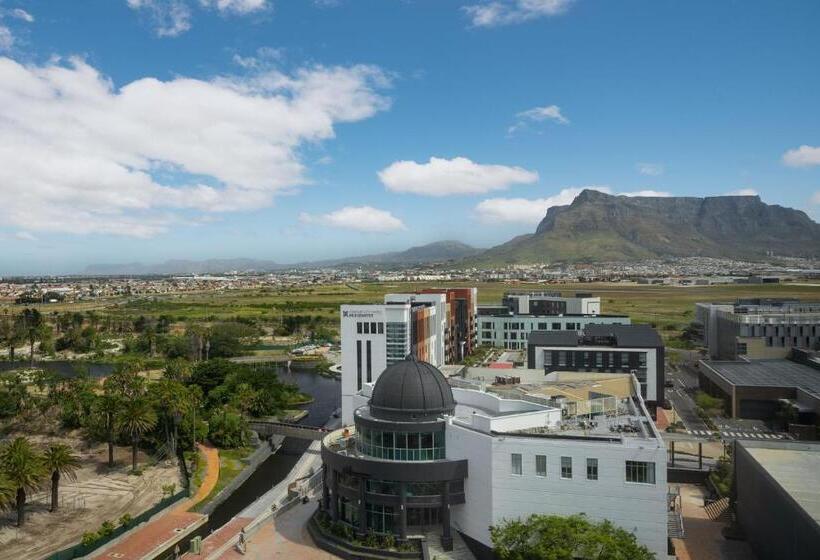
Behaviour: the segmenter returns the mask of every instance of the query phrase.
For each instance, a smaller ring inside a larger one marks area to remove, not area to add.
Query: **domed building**
[[[363,536],[374,533],[402,541],[416,535],[440,535],[442,549],[450,550],[457,533],[477,558],[493,558],[490,526],[532,514],[567,515],[582,513],[595,520],[607,520],[631,532],[661,559],[667,552],[666,448],[642,401],[638,378],[631,374],[556,373],[548,380],[541,370],[518,370],[529,378],[489,390],[485,380],[498,378],[498,369],[462,368],[459,378],[446,378],[434,365],[408,357],[385,368],[373,383],[365,383],[352,397],[354,423],[325,435],[321,447],[324,483],[320,507],[340,530],[339,524],[360,538],[347,544],[360,549],[350,554],[322,533],[316,544],[343,557],[359,557]],[[365,549],[368,558],[397,557],[372,547]],[[308,527],[315,532],[318,521]]]
[[[325,467],[325,492],[323,506],[334,521],[339,520],[351,525],[358,533],[391,533],[401,539],[434,525],[441,525],[442,546],[448,550],[452,545],[450,518],[450,506],[465,503],[464,480],[467,475],[467,460],[448,460],[445,442],[445,428],[448,417],[454,414],[456,404],[451,387],[440,371],[430,364],[409,357],[386,368],[373,386],[368,405],[358,408],[354,415],[354,429],[346,429],[338,447],[323,445],[322,456]]]

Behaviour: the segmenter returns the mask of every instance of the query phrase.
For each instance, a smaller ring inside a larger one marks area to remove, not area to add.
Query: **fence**
[[[188,489],[184,489],[179,492],[163,499],[154,506],[135,517],[132,520],[128,525],[116,527],[110,534],[103,536],[89,545],[79,544],[52,554],[45,560],[70,560],[84,556],[105,545],[117,538],[138,525],[147,521],[157,513],[179,500],[184,498],[189,495]]]

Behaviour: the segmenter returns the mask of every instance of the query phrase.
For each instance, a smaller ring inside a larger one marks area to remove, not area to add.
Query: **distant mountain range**
[[[295,268],[312,268],[384,265],[403,266],[436,262],[454,261],[479,254],[481,250],[457,241],[440,241],[401,251],[328,260],[306,262],[287,265],[265,260],[240,258],[232,259],[184,260],[170,260],[157,264],[130,263],[122,264],[96,264],[87,266],[83,274],[103,276],[132,275],[217,274],[233,271],[247,271],[264,272]]]
[[[519,263],[628,261],[671,256],[706,256],[758,260],[768,255],[808,257],[820,256],[820,226],[802,211],[763,203],[758,196],[674,197],[637,197],[615,196],[592,190],[583,190],[570,205],[551,207],[533,234],[522,235],[482,253],[469,261],[480,266]]]
[[[535,231],[486,250],[478,249],[458,241],[440,241],[402,251],[285,265],[266,260],[246,259],[170,260],[160,264],[148,265],[140,263],[89,265],[84,272],[88,275],[218,274],[231,271],[271,271],[294,268],[350,267],[357,266],[406,266],[420,264],[445,263],[481,267],[523,263],[630,261],[662,257],[704,256],[759,260],[770,254],[783,256],[820,257],[820,226],[802,211],[763,203],[758,196],[674,197],[632,197],[611,195],[592,190],[583,190],[570,205],[550,207]]]

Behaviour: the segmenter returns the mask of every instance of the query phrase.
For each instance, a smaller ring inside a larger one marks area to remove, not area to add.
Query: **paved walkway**
[[[219,476],[219,459],[218,450],[208,445],[198,444],[199,451],[206,457],[206,472],[201,485],[194,496],[180,501],[176,506],[163,512],[147,523],[129,532],[111,545],[100,549],[90,556],[90,558],[115,558],[119,560],[136,560],[192,531],[207,522],[207,516],[187,511],[208,496],[215,486]]]
[[[672,539],[678,560],[755,560],[755,556],[746,542],[728,540],[722,536],[721,531],[725,524],[721,522],[709,520],[703,504],[704,492],[703,487],[689,484],[680,484],[682,506],[683,522],[685,533],[685,539]]]

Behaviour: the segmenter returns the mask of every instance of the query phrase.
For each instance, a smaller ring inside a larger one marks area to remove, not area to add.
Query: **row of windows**
[[[384,322],[356,322],[357,334],[384,334]]]
[[[625,482],[655,484],[655,462],[625,461]],[[573,479],[573,457],[563,456],[560,459],[560,479]],[[598,458],[586,458],[586,480],[598,480],[599,472]],[[547,455],[535,455],[535,475],[539,477],[547,477]],[[515,453],[511,455],[511,474],[519,476],[523,475],[523,459],[522,454]]]
[[[361,428],[357,440],[357,447],[360,452],[373,457],[392,460],[409,461],[436,460],[445,458],[444,431],[426,432],[398,432],[374,430],[367,428]]]

